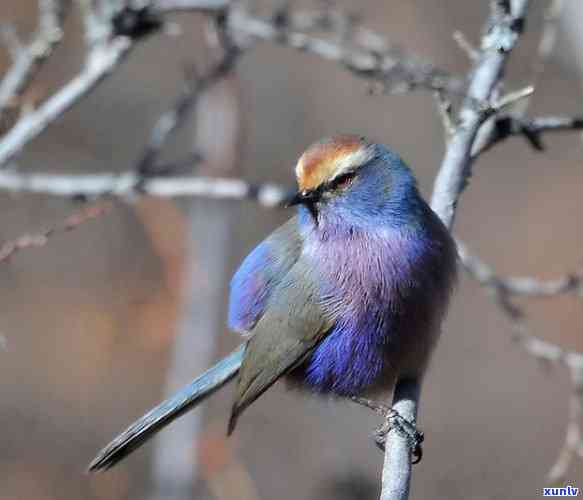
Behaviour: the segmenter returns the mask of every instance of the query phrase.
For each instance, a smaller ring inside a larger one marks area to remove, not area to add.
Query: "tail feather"
[[[107,470],[143,444],[164,427],[189,410],[193,408],[226,384],[238,373],[245,349],[245,343],[167,400],[154,408],[131,425],[104,448],[98,454],[89,465],[88,471],[94,471]]]

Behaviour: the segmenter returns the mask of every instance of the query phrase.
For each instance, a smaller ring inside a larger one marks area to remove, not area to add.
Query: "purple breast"
[[[322,287],[320,299],[336,324],[296,374],[303,378],[303,382],[317,392],[329,392],[344,396],[357,395],[387,376],[402,349],[416,332],[428,324],[433,316],[431,294],[441,286],[436,263],[443,259],[440,249],[433,239],[413,237],[397,229],[372,231],[350,234],[349,238],[326,237],[326,233],[310,234],[306,240],[305,251],[319,263],[316,267]]]

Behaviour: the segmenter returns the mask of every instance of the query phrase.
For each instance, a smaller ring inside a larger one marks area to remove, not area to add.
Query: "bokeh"
[[[188,235],[192,213],[224,213],[231,221],[219,252],[225,256],[224,276],[229,276],[252,246],[290,215],[284,210],[267,210],[250,201],[140,199],[116,202],[108,213],[71,231],[56,234],[41,248],[26,249],[0,265],[1,330],[6,346],[0,353],[0,500],[139,499],[151,493],[154,446],[148,445],[110,473],[94,476],[84,474],[86,465],[100,447],[163,397],[186,293],[195,295],[205,280],[220,280],[220,309],[226,309],[227,285],[223,277],[205,273],[205,263],[191,259],[209,237],[203,232]],[[413,498],[479,500],[493,498],[530,499],[539,495],[547,472],[561,446],[567,418],[568,384],[564,371],[539,364],[511,341],[508,323],[475,281],[462,277],[424,388],[419,422],[426,435],[425,458],[414,470]],[[422,92],[393,96],[371,93],[366,84],[333,63],[271,44],[259,44],[241,58],[234,82],[241,112],[241,138],[231,175],[293,186],[293,163],[304,148],[318,138],[340,132],[359,133],[394,147],[411,164],[427,197],[444,152],[444,135],[432,95]],[[348,403],[328,402],[301,395],[278,384],[246,412],[233,438],[226,441],[225,431],[233,388],[222,391],[202,408],[202,437],[191,453],[197,458],[195,498],[255,498],[264,500],[376,498],[383,459],[370,438],[378,418]],[[502,274],[554,277],[576,268],[582,261],[583,228],[581,224],[582,146],[578,133],[545,136],[546,152],[534,152],[523,138],[513,138],[480,158],[460,205],[456,233]],[[171,17],[180,27],[180,36],[153,36],[139,45],[116,73],[30,145],[17,161],[23,172],[123,172],[133,167],[158,116],[168,108],[182,88],[185,68],[206,63],[209,54],[202,47],[204,19],[197,14]],[[470,61],[451,38],[457,28],[477,43],[488,2],[370,1],[338,3],[360,13],[367,26],[454,73],[466,73]],[[539,80],[529,113],[569,114],[582,109],[581,80],[566,35],[562,34]],[[3,242],[51,226],[80,207],[74,200],[44,196],[0,195],[0,237]],[[534,333],[569,348],[583,350],[581,299],[566,297],[550,301],[530,301],[526,306]],[[79,70],[84,52],[78,12],[74,9],[66,22],[66,37],[29,92],[30,99],[40,101]],[[511,59],[508,87],[517,88],[530,83],[543,13],[542,2],[534,2],[526,35]],[[36,1],[5,0],[0,5],[0,20],[14,22],[23,36],[35,28]],[[237,337],[222,326],[213,331],[210,359],[218,359],[237,344]],[[167,152],[188,149],[196,132],[193,122]],[[201,283],[184,284],[192,266],[202,266]],[[583,463],[575,463],[570,477],[582,488]],[[205,308],[187,321],[205,322]],[[183,373],[185,383],[201,369],[194,362],[191,374]],[[6,52],[0,57],[0,71],[10,63]],[[220,147],[221,123],[212,131]]]

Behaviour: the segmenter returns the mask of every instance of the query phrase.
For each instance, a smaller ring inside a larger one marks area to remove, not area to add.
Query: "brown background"
[[[45,248],[27,250],[0,266],[0,332],[7,340],[7,349],[0,353],[0,499],[140,499],[148,489],[150,446],[110,474],[93,477],[82,474],[86,464],[100,446],[160,398],[172,339],[178,297],[177,286],[184,263],[185,202],[142,200],[135,205],[117,204],[114,211],[71,232],[54,236]],[[507,324],[476,284],[463,277],[424,390],[420,421],[427,438],[424,461],[414,470],[414,499],[478,500],[492,498],[530,499],[539,496],[545,475],[562,441],[567,407],[567,379],[561,370],[544,370],[510,341]],[[443,153],[443,134],[430,94],[368,97],[364,83],[332,64],[291,50],[262,45],[244,57],[239,68],[245,136],[239,166],[251,181],[272,180],[292,185],[292,163],[309,142],[339,132],[357,132],[393,146],[411,163],[427,195]],[[537,155],[518,137],[480,159],[460,208],[456,232],[501,272],[552,277],[572,269],[582,260],[581,191],[581,142],[575,134],[547,137],[548,152]],[[342,486],[346,498],[374,498],[382,460],[368,436],[378,421],[359,408],[302,397],[278,387],[266,394],[244,417],[232,443],[233,460],[249,474],[261,499],[341,499],[330,482],[349,482],[364,489],[354,495]],[[182,38],[155,37],[142,44],[115,75],[32,144],[19,162],[24,171],[84,172],[124,170],[132,166],[156,117],[167,107],[180,88],[181,67],[199,57],[200,18],[182,15]],[[451,39],[452,30],[460,28],[475,41],[488,2],[435,1],[360,1],[366,24],[454,72],[465,72],[469,63]],[[39,196],[0,196],[0,239],[5,241],[63,219],[75,208],[70,201]],[[528,308],[534,330],[542,336],[583,351],[581,300],[564,298],[548,302],[533,302]],[[562,64],[551,60],[537,90],[531,112],[571,113],[582,109],[580,88],[567,57]],[[229,202],[237,216],[230,273],[254,244],[288,216],[284,211],[265,212],[252,203]],[[33,90],[42,96],[75,72],[83,60],[76,10],[67,23],[67,38]],[[537,1],[527,35],[512,58],[509,88],[528,84],[541,15]],[[220,442],[231,399],[229,388],[212,400],[205,411],[211,442]],[[23,33],[34,26],[34,2],[5,0],[0,7],[0,18],[15,20]],[[226,330],[220,334],[218,358],[237,342]],[[583,475],[581,462],[570,472],[573,480]]]

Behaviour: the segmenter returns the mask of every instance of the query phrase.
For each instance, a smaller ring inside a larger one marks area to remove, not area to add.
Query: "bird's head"
[[[321,140],[310,146],[299,159],[295,171],[299,190],[288,205],[304,205],[317,223],[321,214],[326,212],[335,218],[370,219],[376,216],[389,216],[388,210],[392,210],[395,216],[408,208],[408,197],[416,201],[417,195],[415,181],[409,169],[397,155],[381,145],[368,142],[365,138],[352,135],[341,135]]]

